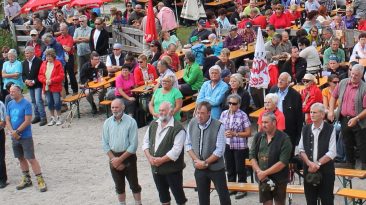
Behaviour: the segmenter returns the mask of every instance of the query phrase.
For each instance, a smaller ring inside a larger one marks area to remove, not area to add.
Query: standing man
[[[250,158],[253,170],[254,170],[259,181],[259,201],[265,205],[272,205],[274,199],[275,205],[285,205],[286,197],[286,191],[288,180],[288,176],[289,172],[288,165],[291,153],[292,145],[290,140],[287,134],[276,129],[277,124],[275,115],[271,112],[267,112],[263,114],[262,121],[262,126],[263,132],[259,132],[255,135],[250,152]]]
[[[5,142],[6,138],[4,128],[6,124],[5,122],[6,118],[6,109],[4,104],[0,100],[0,189],[1,189],[5,188],[8,184],[7,179],[6,165],[5,158]]]
[[[196,108],[196,117],[191,120],[188,127],[187,137],[185,147],[186,150],[192,159],[195,170],[194,174],[197,186],[199,201],[200,205],[210,205],[210,190],[211,182],[213,182],[219,196],[220,204],[223,205],[230,205],[231,203],[226,181],[224,160],[223,156],[225,151],[225,145],[226,143],[224,134],[225,130],[221,123],[217,120],[211,117],[211,104],[206,101],[201,101]]]
[[[298,148],[299,153],[304,165],[304,174],[305,178],[304,183],[304,188],[306,200],[308,205],[317,205],[317,199],[320,198],[322,205],[334,205],[334,197],[333,192],[335,176],[335,171],[333,159],[336,157],[336,136],[334,127],[323,120],[325,116],[325,108],[323,104],[319,103],[316,103],[311,106],[310,116],[312,121],[312,124],[305,125],[302,131],[301,139]],[[315,174],[321,175],[321,179],[318,183],[314,181],[308,181],[308,175],[317,175]]]
[[[22,96],[21,89],[18,85],[13,85],[10,89],[10,95],[13,100],[8,103],[7,108],[6,125],[8,132],[11,137],[12,141],[12,145],[15,158],[18,158],[23,175],[20,184],[16,186],[16,190],[21,190],[27,187],[33,186],[29,172],[29,164],[30,164],[34,173],[37,178],[39,191],[43,192],[47,191],[47,187],[45,182],[42,176],[41,169],[38,161],[35,157],[34,150],[34,145],[32,137],[31,125],[32,111],[32,107],[30,103]]]
[[[100,55],[102,63],[103,61],[104,63],[108,54],[109,42],[109,34],[104,28],[104,20],[101,18],[99,17],[98,16],[94,22],[95,28],[91,31],[89,44],[91,51],[95,51]]]
[[[185,168],[183,147],[184,145],[186,133],[183,126],[173,118],[173,108],[170,102],[162,102],[159,108],[159,119],[153,121],[150,125],[144,137],[144,143],[142,148],[152,168],[153,176],[154,181],[159,193],[160,202],[164,205],[169,205],[171,200],[169,189],[169,187],[174,196],[177,204],[182,205],[187,202],[183,188],[183,169]]]
[[[40,122],[39,126],[43,126],[47,124],[47,119],[44,105],[42,97],[42,85],[38,79],[38,75],[42,62],[42,60],[34,55],[34,48],[28,45],[25,49],[25,59],[22,63],[23,70],[22,73],[24,82],[28,89],[30,93],[31,100],[33,107],[34,117],[31,123],[34,124]]]
[[[80,27],[75,29],[74,35],[73,38],[77,48],[78,64],[79,71],[78,72],[80,73],[81,68],[88,60],[89,62],[91,50],[89,45],[91,30],[92,30],[87,24],[87,16],[83,15],[79,17],[79,19]]]
[[[302,111],[302,105],[301,107],[302,102],[300,94],[290,86],[291,80],[291,76],[286,72],[280,74],[278,81],[277,86],[273,86],[270,91],[270,93],[277,93],[278,99],[277,108],[284,114],[285,118],[285,128],[284,132],[289,136],[293,147],[291,156],[293,156],[295,147],[299,142],[304,119]]]
[[[102,138],[103,149],[109,158],[111,174],[115,183],[115,188],[118,195],[119,205],[126,205],[125,183],[125,179],[127,179],[132,190],[136,205],[141,205],[141,188],[138,182],[137,173],[137,161],[136,152],[138,144],[137,122],[131,117],[123,113],[125,106],[122,99],[114,99],[111,104],[111,110],[114,115],[110,117],[104,122]]]
[[[355,151],[355,147],[357,147],[360,153],[361,169],[366,170],[366,99],[366,84],[362,80],[364,69],[362,65],[356,63],[351,70],[350,77],[342,80],[336,87],[332,94],[329,105],[328,119],[332,122],[335,118],[341,122],[341,130],[345,145],[347,162],[350,167],[354,168],[356,162]],[[336,103],[338,102],[338,108],[335,114]]]

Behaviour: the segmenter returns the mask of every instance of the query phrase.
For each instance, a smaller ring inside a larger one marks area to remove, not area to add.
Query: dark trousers
[[[314,186],[311,184],[304,182],[304,188],[307,205],[317,205],[317,199],[320,198],[321,202],[322,205],[333,205],[334,203],[334,198],[333,191],[335,178],[335,174],[329,173],[323,173],[322,175],[322,179],[320,184],[316,186]]]
[[[247,182],[247,176],[245,164],[245,159],[249,157],[249,148],[245,149],[239,150],[230,149],[230,145],[226,145],[225,154],[226,169],[227,173],[228,181],[231,182]]]
[[[4,129],[1,129],[0,132],[0,182],[4,182],[4,184],[7,180],[6,164],[5,161],[5,134]]]
[[[193,88],[188,84],[181,84],[180,90],[183,96],[191,96],[196,93],[198,92],[196,91],[191,89]]]
[[[346,154],[347,162],[353,163],[353,165],[356,161],[355,154],[355,147],[357,147],[360,153],[360,159],[362,163],[366,163],[366,129],[362,129],[358,124],[355,126],[351,128],[347,125],[349,118],[345,117],[341,117],[341,130],[343,138],[345,145]]]
[[[78,92],[78,86],[74,71],[74,55],[69,55],[69,59],[65,66],[65,70],[64,68],[65,73],[64,86],[66,93],[68,93],[68,79],[67,74],[69,75],[70,85],[71,83],[71,88],[74,94]]]
[[[126,167],[121,171],[120,171],[116,169],[110,164],[110,168],[112,177],[115,183],[115,187],[116,191],[117,194],[121,194],[125,193],[125,177],[129,183],[130,189],[131,189],[133,193],[139,193],[141,192],[141,188],[139,184],[138,185],[137,170],[137,159],[136,155],[132,155],[126,159],[123,163]],[[114,153],[113,152],[114,156],[118,157],[122,155],[124,153]]]
[[[225,174],[225,170],[224,169],[217,171],[211,171],[207,169],[203,170],[195,169],[195,173],[194,173],[197,186],[199,200],[199,204],[202,205],[209,205],[210,203],[210,191],[211,181],[213,182],[216,190],[218,192],[220,204],[223,205],[231,205],[231,202],[228,190],[227,185]]]
[[[153,178],[157,189],[159,193],[160,202],[163,203],[169,203],[171,200],[169,189],[169,187],[174,197],[177,204],[183,204],[187,201],[183,188],[183,178],[182,171],[166,175],[153,174]]]

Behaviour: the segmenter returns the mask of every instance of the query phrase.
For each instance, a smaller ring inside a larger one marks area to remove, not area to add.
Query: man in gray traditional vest
[[[366,99],[366,84],[362,80],[364,69],[362,65],[357,64],[352,67],[349,78],[343,79],[336,87],[332,94],[329,105],[328,119],[332,122],[335,118],[341,122],[341,130],[346,149],[347,166],[354,169],[356,162],[355,151],[355,147],[357,147],[360,153],[361,169],[366,170]],[[338,99],[338,108],[335,113],[335,106]]]
[[[193,160],[193,165],[196,169],[194,174],[197,186],[199,201],[200,205],[210,205],[210,191],[211,181],[213,182],[219,196],[220,204],[223,205],[232,205],[227,187],[225,172],[225,166],[223,157],[225,149],[225,143],[224,128],[219,121],[211,117],[211,106],[209,102],[203,101],[196,106],[196,117],[191,120],[188,126],[187,137],[185,147],[185,149]]]
[[[186,136],[186,132],[181,124],[173,118],[173,105],[169,102],[162,102],[159,108],[159,118],[151,123],[145,135],[142,148],[151,166],[154,181],[159,193],[160,202],[164,205],[169,205],[171,200],[169,188],[173,194],[178,205],[182,205],[186,203],[187,200],[183,188],[183,169],[185,168],[184,157],[184,152],[182,152]]]
[[[316,103],[311,106],[310,113],[310,117],[313,123],[304,126],[298,148],[299,154],[304,164],[304,176],[305,174],[304,187],[306,200],[308,205],[317,205],[317,199],[320,198],[322,205],[334,205],[334,196],[333,192],[335,176],[335,171],[333,159],[336,157],[336,136],[334,127],[323,120],[325,116],[325,106],[320,103]],[[312,180],[317,174],[321,176],[321,181]]]

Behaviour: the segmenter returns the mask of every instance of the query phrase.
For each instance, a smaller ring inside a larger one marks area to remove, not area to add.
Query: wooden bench
[[[105,107],[106,111],[106,115],[108,119],[109,116],[109,107],[111,104],[112,100],[104,100],[99,103],[99,104]]]
[[[250,113],[249,116],[254,119],[258,119],[261,112],[262,113],[264,111],[264,107],[261,108],[255,111]]]
[[[185,113],[188,121],[189,117],[189,113],[194,112],[196,106],[196,102],[193,102],[189,104],[184,106],[181,108],[181,112],[184,114]]]
[[[77,114],[79,119],[80,117],[80,112],[79,103],[80,99],[85,97],[87,96],[83,93],[79,93],[76,95],[72,95],[65,98],[63,100],[64,103],[69,103],[70,105],[70,110],[72,106],[74,103],[77,107]]]
[[[351,189],[347,188],[342,188],[336,192],[336,195],[341,196],[355,200],[355,204],[361,205],[365,203],[366,201],[366,190]]]

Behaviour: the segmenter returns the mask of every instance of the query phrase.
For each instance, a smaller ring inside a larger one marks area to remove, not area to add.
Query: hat
[[[234,31],[238,29],[237,26],[233,25],[230,27],[230,31]]]
[[[122,44],[118,43],[116,43],[113,45],[113,49],[122,49]]]
[[[295,11],[297,10],[297,6],[298,5],[294,4],[290,6],[290,10]]]
[[[308,73],[304,75],[303,79],[315,82],[316,79],[315,76],[309,73]]]
[[[190,39],[191,44],[192,43],[198,41],[198,37],[196,36],[192,36]]]
[[[227,77],[231,75],[231,73],[229,69],[225,69],[223,70],[222,70],[221,74],[221,78],[223,78]]]
[[[34,29],[30,31],[30,35],[38,35],[38,31]]]
[[[202,25],[200,26],[205,26],[206,24],[206,20],[202,19],[201,18],[198,22],[198,24]]]
[[[335,55],[334,56],[333,54],[329,56],[329,61],[332,61],[330,60],[334,61],[339,62],[339,58]]]
[[[252,23],[249,21],[247,22],[246,23],[246,28],[251,28],[252,27]]]

